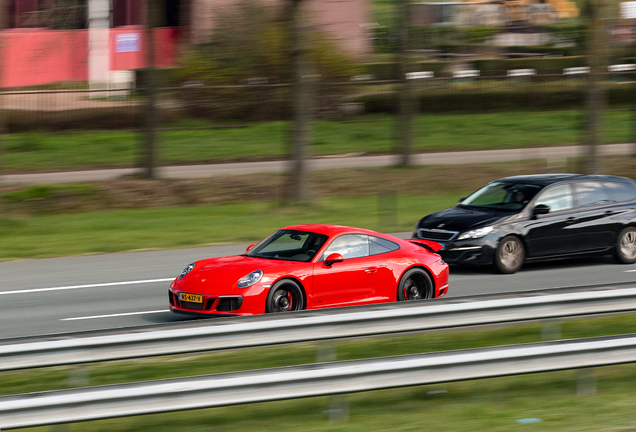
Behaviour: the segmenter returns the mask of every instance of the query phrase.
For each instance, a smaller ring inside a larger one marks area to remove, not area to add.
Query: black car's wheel
[[[636,262],[636,228],[632,227],[627,227],[620,232],[618,236],[615,254],[617,260],[622,263],[629,264]]]
[[[415,300],[427,299],[433,297],[433,282],[428,273],[421,269],[416,268],[408,271],[403,275],[399,282],[397,295],[398,301]]]
[[[494,265],[498,272],[506,274],[511,274],[517,272],[523,265],[525,258],[525,249],[523,244],[520,239],[514,236],[507,236],[501,240],[495,252]]]
[[[304,292],[298,283],[292,280],[283,280],[278,282],[271,288],[266,301],[266,313],[290,312],[291,311],[304,310]]]

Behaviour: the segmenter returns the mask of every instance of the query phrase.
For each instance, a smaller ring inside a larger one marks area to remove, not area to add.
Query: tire
[[[615,256],[618,262],[626,264],[632,264],[636,262],[636,228],[632,227],[626,227],[618,235],[615,253]]]
[[[407,271],[401,278],[398,287],[397,297],[398,301],[403,301],[420,300],[432,298],[434,286],[432,279],[426,271],[418,268],[414,268]]]
[[[495,252],[494,263],[495,268],[499,273],[508,274],[512,274],[518,271],[523,265],[525,258],[525,248],[520,239],[514,236],[507,236],[501,240]]]
[[[290,279],[287,279],[276,282],[270,290],[266,300],[265,311],[267,313],[279,313],[296,311],[305,309],[305,298],[304,291],[298,283]]]

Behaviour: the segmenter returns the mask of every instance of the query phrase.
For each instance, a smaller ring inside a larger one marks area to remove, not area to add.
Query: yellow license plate
[[[197,303],[202,303],[203,301],[203,296],[201,295],[185,293],[183,293],[183,292],[179,294],[179,299],[182,301]]]

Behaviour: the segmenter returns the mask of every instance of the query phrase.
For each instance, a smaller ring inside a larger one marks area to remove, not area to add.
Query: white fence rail
[[[616,337],[597,338],[529,344],[354,361],[338,362],[156,381],[0,397],[0,430],[136,415],[205,408],[383,389],[444,382],[627,363],[636,361],[636,335],[625,335]]]
[[[145,357],[272,345],[427,330],[528,320],[568,317],[592,314],[636,311],[636,288],[600,289],[561,293],[534,293],[520,297],[482,298],[414,303],[388,304],[353,312],[349,309],[291,314],[286,316],[270,316],[233,323],[208,321],[187,327],[147,330],[103,335],[65,338],[59,337],[49,340],[6,343],[0,344],[0,371]]]

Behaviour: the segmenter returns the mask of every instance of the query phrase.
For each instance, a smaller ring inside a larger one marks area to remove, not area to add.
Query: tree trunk
[[[146,6],[147,20],[147,24],[145,33],[146,45],[146,80],[145,135],[145,142],[142,165],[144,169],[143,174],[146,178],[152,179],[156,177],[156,147],[157,109],[156,105],[157,93],[157,77],[155,67],[155,46],[153,36],[153,29],[158,25],[161,0],[147,0]]]
[[[589,35],[588,60],[590,68],[589,83],[585,109],[585,143],[587,148],[585,172],[589,174],[598,173],[600,169],[600,163],[598,155],[598,146],[600,142],[601,119],[605,103],[605,96],[602,86],[602,80],[605,75],[607,64],[605,49],[606,45],[606,37],[604,17],[604,0],[589,0]]]
[[[399,49],[397,62],[398,64],[398,78],[401,82],[399,97],[399,102],[398,133],[399,166],[409,166],[411,162],[412,120],[413,103],[412,98],[412,91],[410,82],[407,78],[408,66],[408,55],[407,51],[408,45],[408,0],[398,0],[398,13]]]
[[[309,75],[309,70],[306,49],[306,25],[303,21],[301,10],[302,0],[290,0],[289,9],[290,40],[291,50],[292,85],[292,113],[293,121],[289,148],[289,152],[292,157],[292,164],[288,181],[288,195],[292,202],[296,204],[308,203],[311,199],[307,170],[308,160],[310,156],[310,132],[312,112],[312,93],[313,79]]]

